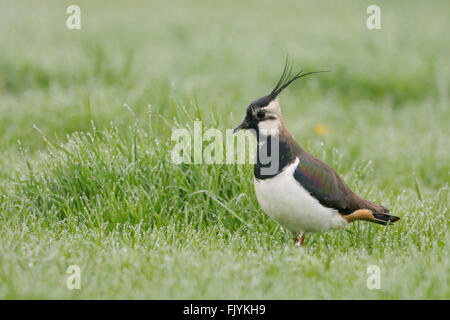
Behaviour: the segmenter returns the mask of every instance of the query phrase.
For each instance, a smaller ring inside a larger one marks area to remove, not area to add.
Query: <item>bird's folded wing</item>
[[[335,209],[342,214],[348,214],[363,207],[368,206],[370,202],[353,193],[346,184],[331,167],[309,154],[305,153],[299,157],[299,163],[294,173],[294,177],[299,184],[305,189],[324,206]]]

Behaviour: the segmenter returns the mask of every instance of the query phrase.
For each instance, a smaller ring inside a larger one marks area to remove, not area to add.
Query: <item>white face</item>
[[[266,107],[258,109],[256,112],[256,116],[259,110],[261,110],[265,112],[264,118],[260,119],[258,123],[258,128],[260,133],[264,134],[264,132],[269,132],[269,134],[274,132],[280,130],[281,122],[281,114],[279,102],[278,97],[269,103]]]

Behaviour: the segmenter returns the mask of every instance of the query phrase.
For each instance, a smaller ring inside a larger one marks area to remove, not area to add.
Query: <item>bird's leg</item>
[[[298,246],[299,242],[298,237],[296,232],[292,232],[294,244],[294,246]]]
[[[300,246],[303,246],[305,235],[307,233],[303,232],[301,236]]]

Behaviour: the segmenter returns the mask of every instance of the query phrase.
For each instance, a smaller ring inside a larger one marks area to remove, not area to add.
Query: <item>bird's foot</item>
[[[303,247],[304,240],[305,236],[305,233],[304,232],[302,233],[300,241],[299,240],[297,234],[298,233],[292,232],[293,236],[294,246],[299,247]]]
[[[297,234],[298,233],[292,232],[293,238],[294,246],[298,246],[299,242]]]

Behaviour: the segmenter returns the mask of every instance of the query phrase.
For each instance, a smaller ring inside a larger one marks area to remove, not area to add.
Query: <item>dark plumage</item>
[[[286,140],[289,147],[292,163],[297,157],[300,161],[294,173],[294,178],[315,198],[320,202],[323,206],[336,209],[340,213],[345,215],[350,214],[359,209],[368,209],[375,213],[384,214],[390,212],[387,208],[369,201],[359,196],[352,191],[334,169],[320,160],[302,149],[290,135],[287,131],[280,135],[280,140]]]

